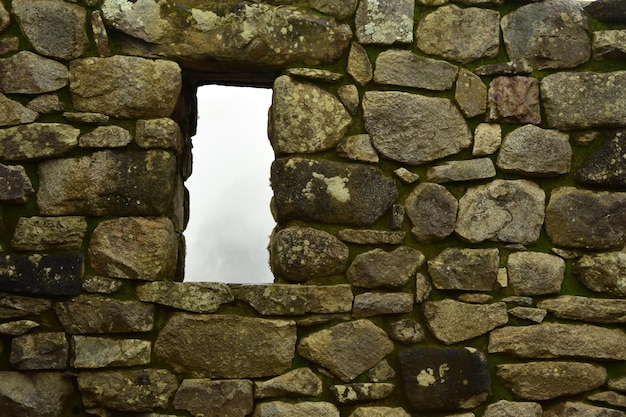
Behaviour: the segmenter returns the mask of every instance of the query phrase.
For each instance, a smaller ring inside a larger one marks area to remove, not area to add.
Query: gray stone
[[[340,414],[336,407],[331,403],[318,401],[314,402],[308,402],[290,403],[279,401],[257,403],[252,417],[340,417]]]
[[[350,115],[338,98],[332,94],[312,84],[292,80],[289,76],[281,76],[275,80],[269,124],[269,136],[276,154],[297,153],[312,153],[332,148],[342,139],[347,132],[352,120]]]
[[[378,163],[379,159],[378,155],[372,145],[369,135],[365,134],[349,136],[342,139],[338,143],[336,151],[338,155],[353,160],[365,162]]]
[[[626,147],[626,130],[620,130],[615,132],[611,132],[598,150],[587,157],[581,166],[576,171],[573,178],[580,184],[591,186],[598,186],[604,188],[613,188],[622,190],[626,189]]]
[[[499,250],[495,248],[488,249],[450,248],[446,248],[435,257],[428,262],[428,268],[433,284],[437,289],[458,290],[483,291],[493,291],[497,280],[498,269],[500,261]]]
[[[416,31],[416,42],[419,49],[426,53],[463,63],[468,63],[481,58],[494,58],[498,55],[500,33],[499,26],[500,15],[497,11],[478,8],[468,8],[462,9],[455,5],[444,5],[421,17]]]
[[[403,408],[399,407],[368,406],[366,407],[356,407],[349,417],[411,417]]]
[[[118,291],[122,288],[122,281],[106,277],[96,276],[89,275],[84,277],[82,285],[83,290],[89,293],[110,294],[114,293]]]
[[[546,210],[545,225],[548,236],[554,245],[570,248],[605,249],[618,248],[623,246],[626,235],[626,193],[596,192],[567,187],[553,189]]]
[[[622,297],[626,296],[626,283],[623,278],[626,273],[626,252],[611,252],[585,255],[573,264],[573,269],[574,275],[588,288],[593,291],[608,294],[613,296]]]
[[[471,409],[476,407],[487,400],[491,394],[491,378],[486,357],[482,352],[470,347],[464,348],[421,347],[400,352],[398,356],[399,365],[401,372],[404,391],[409,407],[416,411],[456,410]]]
[[[448,345],[471,339],[484,334],[508,322],[508,316],[505,302],[481,305],[464,303],[449,299],[439,301],[427,301],[422,305],[428,327],[437,339]]]
[[[338,385],[331,385],[330,390],[340,404],[348,404],[358,402],[367,402],[379,400],[389,397],[395,388],[395,385],[388,383],[352,383],[354,384]]]
[[[174,120],[167,118],[159,118],[155,119],[149,119],[137,120],[136,127],[135,141],[140,148],[149,149],[155,148],[168,149],[174,149],[179,153],[182,148],[182,135],[179,126]]]
[[[78,253],[52,253],[50,254],[13,254],[0,257],[0,287],[9,292],[30,295],[77,295],[80,290],[84,264],[83,255]]]
[[[425,338],[425,333],[421,325],[413,319],[403,319],[390,324],[389,337],[395,341],[407,345],[414,344],[424,340]]]
[[[390,45],[394,43],[411,43],[413,40],[413,25],[415,0],[394,0],[386,2],[380,2],[376,0],[365,0],[360,2],[355,16],[356,36],[360,43],[365,44],[381,44]]]
[[[65,117],[67,121],[73,124],[98,124],[100,125],[107,124],[109,120],[109,116],[101,113],[85,112],[64,112],[62,117]]]
[[[366,245],[369,244],[375,245],[377,244],[398,245],[402,244],[406,236],[405,231],[392,231],[370,230],[341,229],[338,234],[340,240],[347,242]]]
[[[486,112],[487,104],[487,89],[480,77],[464,68],[460,68],[456,82],[455,100],[463,113],[466,117],[471,118]]]
[[[493,298],[491,295],[482,293],[466,293],[458,296],[458,300],[463,302],[475,304],[485,304],[491,301]]]
[[[554,299],[540,300],[537,306],[547,310],[557,317],[562,318],[576,320],[582,320],[586,322],[603,323],[626,323],[626,300],[616,299],[604,299],[565,295]]]
[[[0,293],[0,319],[4,320],[7,319],[29,316],[36,316],[52,308],[52,303],[50,300],[13,295],[5,293]]]
[[[65,369],[67,364],[68,354],[68,343],[64,332],[53,332],[51,333],[41,333],[24,335],[13,338],[11,348],[10,362],[14,369],[21,370]]]
[[[349,54],[347,68],[348,75],[349,73],[358,85],[363,86],[371,81],[373,76],[373,69],[366,50],[359,44],[353,42]]]
[[[474,132],[474,143],[472,153],[473,156],[484,156],[493,154],[499,149],[502,139],[502,127],[498,124],[493,124],[481,123],[476,128]]]
[[[608,405],[617,407],[626,408],[626,396],[612,391],[606,391],[587,396],[588,400],[595,402],[599,402],[604,403]]]
[[[342,20],[351,16],[354,14],[357,6],[357,0],[333,0],[329,1],[325,0],[308,0],[311,7],[325,14],[329,14],[336,17],[341,20]]]
[[[297,158],[284,159],[280,158],[273,162],[271,170],[271,182],[274,193],[273,203],[277,222],[283,224],[291,220],[304,220],[360,226],[370,225],[377,221],[391,206],[395,200],[398,192],[396,183],[392,178],[385,175],[380,169],[362,164],[350,164],[328,161]]]
[[[235,299],[230,289],[226,284],[202,282],[186,282],[182,283],[167,281],[158,281],[138,285],[136,291],[136,296],[139,301],[154,303],[164,305],[178,309],[199,313],[211,313],[217,311],[222,304],[231,302]]]
[[[622,417],[626,416],[624,412],[616,410],[598,407],[576,402],[564,402],[566,403],[559,404],[545,411],[543,415],[545,417],[567,417],[571,416],[580,417]]]
[[[589,59],[591,51],[586,18],[580,5],[574,2],[563,0],[551,0],[546,2],[531,4],[521,7],[503,18],[501,24],[505,43],[509,57],[514,61],[520,61],[536,69],[559,68],[573,68],[585,62]]]
[[[72,379],[64,377],[61,372],[39,372],[33,373],[11,372],[0,372],[0,405],[5,416],[34,417],[57,417],[62,415],[66,403],[73,392]]]
[[[0,93],[0,126],[9,126],[34,122],[39,117],[38,113],[20,104],[19,102],[9,99],[4,95]]]
[[[489,353],[504,353],[523,358],[554,358],[565,357],[610,360],[624,360],[626,353],[623,347],[626,342],[626,335],[622,329],[610,329],[588,325],[577,325],[549,323],[517,327],[506,327],[492,331],[489,340]]]
[[[237,300],[241,300],[246,302],[262,315],[302,315],[310,312],[325,313],[351,312],[353,296],[349,285],[319,286],[313,286],[282,284],[269,284],[267,285],[244,285],[238,288],[236,295]]]
[[[87,230],[87,223],[85,217],[77,216],[68,216],[64,217],[20,217],[10,244],[12,248],[18,250],[41,251],[53,249],[64,250],[81,250],[84,236]]]
[[[379,84],[386,84],[442,91],[452,87],[457,76],[458,71],[457,67],[444,61],[426,58],[406,50],[386,50],[379,54],[376,60],[376,68],[374,74],[374,81]]]
[[[470,187],[459,202],[459,211],[455,231],[464,239],[472,243],[477,243],[488,240],[510,243],[531,244],[539,238],[545,215],[545,192],[536,184],[526,180],[495,180],[487,184]]]
[[[527,63],[518,61],[510,61],[505,63],[487,64],[474,69],[474,73],[481,76],[511,75],[528,74],[532,73],[533,69]]]
[[[54,304],[54,309],[66,332],[72,334],[109,333],[148,332],[153,329],[154,321],[154,306],[136,301],[121,301],[97,295],[80,295],[72,299]]]
[[[318,376],[309,368],[298,368],[266,381],[256,381],[254,384],[254,398],[263,398],[289,396],[295,397],[310,396],[317,397],[322,393],[323,387],[322,379]]]
[[[353,84],[340,87],[337,92],[340,99],[344,105],[351,115],[355,115],[359,108],[360,100],[358,88]]]
[[[407,184],[411,184],[419,180],[419,174],[410,171],[403,167],[402,167],[395,170],[394,169],[394,174],[400,178],[403,182]]]
[[[126,217],[101,222],[93,232],[89,247],[89,254],[91,265],[96,272],[105,276],[117,278],[137,279],[152,281],[172,279],[176,271],[178,248],[178,239],[171,220],[167,218]]]
[[[289,370],[294,356],[296,337],[296,327],[294,322],[282,320],[273,320],[225,315],[200,315],[184,313],[173,313],[158,336],[153,350],[156,359],[163,362],[177,373],[184,372],[195,377],[222,378],[250,378],[279,375]]]
[[[340,324],[313,333],[301,338],[297,348],[298,353],[306,359],[318,364],[327,369],[344,382],[349,382],[375,365],[393,350],[393,344],[384,331],[368,320],[362,319]]]
[[[97,368],[142,365],[149,365],[151,360],[151,349],[152,345],[150,341],[137,339],[114,339],[98,337],[82,336],[72,336],[72,349],[73,355],[71,365],[75,368]]]
[[[181,410],[188,410],[193,416],[204,417],[244,417],[250,414],[253,410],[253,383],[249,380],[222,380],[194,379],[185,379],[176,393],[173,403],[174,408]]]
[[[350,285],[346,284],[340,284],[338,285],[328,285],[320,286],[316,285],[308,286],[306,311],[310,313],[325,314],[348,312],[351,310],[353,296]]]
[[[64,87],[68,84],[68,71],[66,66],[61,63],[38,55],[28,51],[22,51],[8,58],[0,59],[0,73],[4,74],[0,81],[0,91],[4,93],[33,94],[45,93],[58,90]]]
[[[23,166],[19,165],[15,165],[13,166],[0,164],[0,201],[4,203],[16,203],[21,204],[27,202],[29,197],[34,191],[32,184]]]
[[[108,58],[89,58],[74,60],[70,63],[70,90],[74,106],[76,111],[101,113],[116,117],[127,118],[156,117],[167,117],[172,113],[180,91],[182,82],[180,66],[172,61],[160,60],[151,60],[135,57],[118,55]]]
[[[565,261],[561,258],[557,256],[544,253],[534,252],[517,252],[509,255],[507,265],[508,287],[514,295],[529,296],[552,294],[559,294],[565,275]]]
[[[507,172],[513,172],[529,176],[555,176],[568,173],[570,169],[572,156],[572,149],[569,143],[569,136],[556,130],[547,130],[531,125],[526,125],[515,130],[506,136],[500,148],[497,161],[498,168]]]
[[[594,18],[602,22],[611,23],[626,23],[626,7],[621,0],[599,0],[595,2],[585,5],[585,11]]]
[[[79,372],[78,377],[78,386],[83,398],[83,402],[86,407],[103,407],[107,409],[126,411],[152,411],[156,409],[167,407],[170,399],[179,386],[175,375],[164,369],[140,369],[138,370],[91,371]]]
[[[626,100],[618,93],[626,81],[626,71],[618,71],[605,73],[583,72],[562,72],[549,75],[543,78],[540,85],[543,106],[548,124],[551,128],[566,129],[583,129],[593,127],[617,127],[626,126]]]
[[[508,77],[495,77],[489,86],[488,101],[489,111],[487,115],[487,120],[491,121],[511,123],[528,123],[539,124],[541,121],[541,113],[539,95],[539,83],[535,78],[518,76]]]
[[[592,58],[595,60],[620,59],[626,58],[626,30],[605,30],[603,31],[597,31],[593,32],[592,53]]]
[[[36,112],[44,114],[49,114],[56,113],[64,111],[64,105],[63,103],[56,94],[44,94],[36,97],[27,103],[26,107]]]
[[[83,54],[88,43],[87,35],[85,30],[86,24],[86,10],[82,6],[61,1],[15,0],[12,4],[12,10],[16,17],[22,31],[37,52],[43,55],[66,60],[77,58]]]
[[[504,400],[501,400],[496,403],[487,405],[483,417],[506,417],[513,416],[536,417],[542,417],[543,409],[539,403],[529,402],[516,402]]]
[[[69,125],[56,123],[31,123],[31,124],[12,127],[0,130],[0,154],[2,159],[11,161],[32,159],[58,156],[66,153],[78,145],[79,130]]]
[[[390,366],[387,360],[382,360],[376,365],[368,371],[368,376],[370,381],[375,382],[381,382],[393,378],[396,374],[394,369]]]
[[[34,321],[30,320],[17,320],[19,321],[8,322],[0,324],[0,335],[18,336],[28,332],[29,331],[40,326],[40,324]]]
[[[472,181],[496,177],[496,170],[491,158],[479,158],[459,161],[448,161],[440,165],[436,165],[428,169],[426,174],[427,180],[436,183],[440,183],[464,181]]]
[[[93,130],[93,131],[83,135],[79,139],[79,147],[105,148],[125,147],[132,141],[132,137],[129,131],[119,126],[100,126]]]
[[[410,165],[417,165],[455,154],[471,145],[471,135],[465,120],[456,106],[448,99],[424,96],[410,93],[386,91],[367,91],[363,100],[364,120],[365,126],[371,137],[375,147],[384,157]]]
[[[271,262],[274,273],[294,282],[302,282],[311,278],[322,277],[339,274],[346,270],[349,252],[347,246],[331,234],[313,228],[293,227],[288,227],[273,234],[271,241]]]
[[[290,68],[285,72],[289,75],[298,78],[315,81],[319,81],[329,83],[337,83],[343,79],[343,74],[338,73],[326,70],[317,69],[311,68]]]
[[[132,216],[137,215],[158,216],[166,213],[173,197],[176,159],[172,154],[162,150],[152,150],[137,152],[115,152],[106,150],[95,152],[90,155],[76,158],[50,160],[39,164],[38,169],[40,180],[37,201],[40,213],[46,215],[67,215],[76,214],[98,216],[114,215],[119,216]],[[153,190],[160,190],[156,194]]]
[[[532,321],[536,323],[542,323],[545,318],[547,314],[546,310],[542,308],[535,308],[519,306],[508,310],[509,315],[522,319]]]
[[[349,282],[354,286],[373,289],[382,287],[393,288],[399,288],[408,283],[410,279],[414,277],[418,268],[424,264],[425,258],[423,254],[417,250],[406,246],[400,246],[389,253],[379,248],[357,255],[348,269],[346,275]]]
[[[414,296],[409,293],[376,293],[368,292],[354,296],[353,313],[354,317],[359,318],[369,317],[388,314],[394,314],[407,313],[412,311],[414,302]]]
[[[547,362],[532,362],[516,364],[502,364],[497,366],[497,376],[507,388],[511,390],[516,397],[525,400],[542,401],[572,395],[580,394],[603,385],[607,376],[607,372],[605,368],[599,365],[586,363],[546,361]]]

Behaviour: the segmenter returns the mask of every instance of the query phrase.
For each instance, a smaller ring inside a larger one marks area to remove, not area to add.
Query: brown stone
[[[58,417],[62,414],[66,404],[73,392],[72,380],[66,377],[60,372],[38,372],[34,373],[12,372],[0,372],[0,402],[3,414],[7,416],[32,417]]]
[[[466,69],[460,68],[456,82],[455,99],[464,115],[469,118],[485,113],[487,106],[487,89],[480,77]]]
[[[174,408],[181,410],[188,410],[193,416],[214,417],[244,417],[250,414],[253,410],[253,383],[249,380],[219,380],[197,379],[185,379],[176,393],[173,403]]]
[[[376,60],[376,69],[374,73],[374,81],[379,84],[397,85],[399,86],[419,88],[430,90],[441,91],[451,88],[457,76],[458,71],[457,67],[444,61],[427,58],[405,50],[388,50],[381,52]]]
[[[178,309],[183,310],[200,313],[211,313],[217,311],[222,304],[232,302],[234,298],[230,288],[225,284],[219,283],[197,282],[186,282],[182,283],[167,281],[158,281],[138,285],[136,290],[137,300],[164,305]]]
[[[56,123],[32,123],[30,124],[12,127],[0,130],[0,155],[3,159],[13,161],[34,159],[48,157],[55,157],[66,153],[77,146],[78,142],[79,130],[69,125]]]
[[[81,250],[84,236],[87,230],[87,223],[85,217],[76,216],[56,217],[39,217],[21,217],[18,222],[11,243],[12,248],[19,250],[41,251],[53,249],[64,250]]]
[[[323,387],[322,379],[318,376],[309,368],[297,368],[287,373],[268,380],[255,382],[255,398],[261,398],[290,396],[294,397],[309,396],[317,397],[322,393]]]
[[[30,194],[34,192],[31,182],[23,166],[19,165],[11,166],[0,164],[0,201],[7,203],[26,203]]]
[[[373,69],[366,51],[359,43],[352,43],[349,54],[347,71],[352,77],[356,83],[362,86],[371,81],[373,76]]]
[[[415,238],[420,242],[430,242],[443,239],[451,235],[454,230],[457,217],[458,205],[458,201],[444,186],[432,183],[419,183],[411,192],[407,197],[405,202],[407,214],[413,226],[411,231]]]
[[[0,72],[3,76],[0,80],[0,91],[4,93],[33,94],[39,94],[58,90],[64,87],[68,84],[68,71],[65,65],[59,62],[45,58],[28,51],[22,51],[8,58],[0,59]]]
[[[76,368],[98,368],[141,365],[149,365],[151,360],[151,352],[152,344],[150,341],[137,339],[116,339],[99,337],[83,336],[72,336],[72,349],[73,355],[71,365]]]
[[[394,288],[398,288],[408,283],[411,278],[414,277],[417,270],[424,263],[425,259],[423,254],[417,250],[406,246],[402,246],[389,253],[381,249],[376,249],[356,256],[346,273],[348,279],[352,285],[365,288],[378,288],[383,287]]]
[[[489,104],[488,121],[512,123],[528,123],[539,124],[541,121],[541,111],[539,101],[539,83],[535,78],[518,76],[512,77],[496,77],[490,84],[488,96],[489,98]]]
[[[12,340],[10,361],[12,366],[16,369],[21,370],[65,369],[67,365],[69,346],[64,332],[53,332],[51,333],[45,333],[29,334],[16,337]]]

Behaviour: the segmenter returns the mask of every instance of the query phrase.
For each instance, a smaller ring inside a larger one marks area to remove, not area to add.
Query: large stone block
[[[598,151],[588,156],[574,175],[575,180],[579,183],[590,186],[596,186],[604,188],[610,188],[622,190],[626,190],[626,159],[624,156],[626,153],[626,130],[620,130],[610,133]]]
[[[71,379],[66,377],[60,372],[41,372],[33,373],[11,372],[0,372],[0,406],[5,416],[34,417],[57,417],[61,415],[68,399],[73,392],[73,387]]]
[[[14,161],[19,160],[26,160],[60,156],[66,153],[78,145],[78,137],[81,131],[69,125],[57,123],[33,123],[29,124],[2,129],[0,131],[0,155],[2,159]]]
[[[613,299],[595,298],[565,295],[557,298],[543,300],[538,302],[537,307],[548,311],[557,317],[566,319],[581,320],[586,322],[607,323],[626,323],[626,300],[622,299]]]
[[[531,296],[550,294],[559,294],[565,275],[565,261],[561,258],[557,256],[549,254],[536,252],[517,252],[509,255],[507,263],[507,271],[509,288],[514,295]]]
[[[97,368],[127,366],[146,365],[150,364],[152,343],[148,340],[132,339],[117,339],[87,336],[72,336],[72,353],[73,353],[71,366],[75,368]]]
[[[18,222],[11,243],[11,247],[18,250],[40,251],[53,249],[62,250],[81,250],[84,236],[87,230],[87,223],[85,217],[77,216],[51,217],[35,217],[21,217]]]
[[[248,378],[278,375],[290,369],[295,352],[296,334],[296,327],[294,322],[222,315],[196,315],[174,312],[157,338],[154,349],[155,356],[177,372],[183,372],[199,377],[222,378]]]
[[[452,87],[456,79],[458,71],[457,67],[444,61],[425,58],[410,51],[400,50],[389,50],[381,52],[376,61],[376,69],[374,75],[374,82],[381,84],[385,84],[419,88],[430,90],[446,90]]]
[[[575,262],[573,266],[574,275],[588,288],[593,291],[607,294],[618,297],[622,297],[626,296],[626,282],[623,278],[626,274],[626,252],[620,251],[609,252],[585,255]]]
[[[421,183],[415,187],[407,197],[405,201],[406,212],[413,226],[411,230],[416,239],[420,242],[430,242],[440,240],[445,238],[452,234],[457,220],[458,202],[456,198],[442,185],[431,183]]]
[[[219,380],[197,379],[185,379],[178,390],[173,402],[173,406],[177,409],[190,411],[193,416],[218,417],[244,417],[250,414],[253,410],[253,383],[249,380]]]
[[[347,277],[351,284],[359,287],[368,288],[399,288],[408,283],[410,279],[414,277],[418,268],[424,264],[425,258],[423,254],[417,250],[406,246],[402,246],[390,252],[387,252],[379,248],[357,255],[350,266],[347,271]]]
[[[65,65],[59,62],[45,58],[28,51],[22,51],[8,58],[0,59],[0,72],[3,76],[0,80],[0,90],[4,93],[33,94],[39,94],[58,90],[64,87],[68,84],[68,71]]]
[[[65,333],[63,332],[46,333],[28,334],[16,337],[12,340],[10,360],[11,364],[15,369],[22,370],[36,370],[55,369],[62,370],[66,368],[69,348]]]
[[[155,303],[172,307],[177,309],[200,313],[210,313],[214,312],[223,304],[234,301],[234,297],[228,285],[220,283],[196,282],[186,282],[182,283],[167,281],[165,282],[152,282],[138,285],[136,290],[137,298],[141,301]]]
[[[28,199],[28,196],[34,192],[31,182],[23,166],[19,165],[14,166],[10,166],[0,164],[0,201],[7,203],[26,203]]]
[[[7,255],[0,258],[0,288],[12,293],[23,294],[62,295],[77,295],[81,288],[83,269],[83,256],[75,253],[59,253],[57,254]]]
[[[479,291],[493,291],[496,283],[500,258],[498,249],[470,249],[446,248],[439,254],[428,262],[428,268],[434,286],[439,289],[452,290]]]
[[[360,43],[365,44],[384,44],[389,45],[395,43],[411,43],[413,40],[413,23],[415,0],[394,0],[383,2],[375,0],[365,0],[360,2],[357,11],[355,20],[356,28],[356,35]]]

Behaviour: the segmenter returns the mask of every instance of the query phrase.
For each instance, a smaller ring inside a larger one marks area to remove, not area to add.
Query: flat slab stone
[[[5,160],[14,161],[35,159],[52,157],[56,157],[67,153],[78,145],[78,137],[81,131],[70,125],[55,123],[33,123],[29,124],[17,126],[8,128],[0,129],[0,157]]]
[[[498,268],[500,261],[499,250],[495,248],[487,249],[470,249],[446,248],[439,254],[428,262],[428,269],[434,286],[439,289],[450,290],[483,291],[492,291],[497,281]]]
[[[387,50],[380,53],[376,61],[376,68],[374,74],[374,81],[379,84],[384,84],[418,88],[441,91],[446,90],[452,87],[456,79],[458,71],[457,67],[444,61],[427,58],[405,50]]]
[[[181,410],[187,410],[194,416],[244,417],[250,414],[253,410],[253,383],[249,380],[219,380],[197,379],[185,379],[176,393],[173,403],[174,408]]]
[[[338,232],[339,239],[345,242],[367,245],[370,244],[374,245],[379,244],[399,245],[402,244],[406,236],[405,231],[393,231],[373,230],[351,229],[343,229]]]
[[[211,313],[216,311],[223,304],[234,301],[234,297],[228,285],[220,283],[196,282],[185,282],[181,283],[168,281],[168,282],[157,281],[138,285],[136,291],[137,300],[141,301],[160,304],[183,310],[199,313]]]
[[[425,258],[423,254],[417,250],[406,246],[400,246],[389,253],[379,248],[357,255],[348,269],[346,275],[351,284],[360,287],[373,289],[382,287],[389,288],[399,288],[408,283],[411,278],[415,276],[417,269],[425,262]]]
[[[67,363],[69,348],[65,333],[63,332],[48,332],[46,333],[28,334],[19,336],[12,339],[11,347],[10,362],[14,369],[23,370],[64,370]]]
[[[487,361],[485,355],[472,348],[438,348],[424,347],[403,351],[398,354],[404,392],[410,408],[415,411],[456,410],[470,409],[476,407],[487,400],[491,394],[491,378]]]
[[[381,2],[374,0],[366,0],[359,3],[355,18],[356,36],[360,43],[365,44],[382,44],[389,45],[395,43],[411,43],[413,40],[413,18],[414,14],[415,0],[394,0],[385,2]]]
[[[66,86],[69,81],[68,71],[65,65],[61,63],[41,56],[28,51],[22,51],[10,57],[0,59],[0,73],[4,74],[0,81],[0,91],[4,93],[31,94],[39,94],[58,90]]]
[[[54,254],[37,254],[27,255],[13,254],[0,257],[0,288],[12,293],[28,295],[32,294],[43,295],[75,295],[80,292],[82,279],[84,259],[81,254],[73,253],[58,253]]]
[[[411,312],[414,304],[414,296],[409,293],[398,292],[392,293],[375,293],[369,292],[355,295],[352,312],[355,318],[369,317],[387,314],[398,314]]]
[[[271,402],[265,402],[257,404],[251,417],[340,417],[339,410],[332,403],[324,402],[308,402],[290,403],[279,401],[273,401]]]
[[[442,183],[464,181],[474,181],[484,179],[492,178],[496,176],[496,170],[491,158],[479,158],[460,161],[449,161],[440,165],[436,165],[428,169],[426,174],[427,180],[436,183]]]
[[[44,299],[27,297],[9,294],[4,292],[0,294],[0,319],[8,319],[29,316],[35,316],[52,309],[52,301]]]
[[[71,366],[84,369],[89,368],[98,368],[143,365],[149,365],[151,360],[152,343],[148,340],[134,339],[116,339],[100,337],[84,336],[72,336],[72,351],[73,353]]]
[[[607,294],[618,297],[622,297],[626,296],[626,282],[623,278],[626,273],[626,253],[621,251],[585,255],[575,262],[573,268],[574,276],[588,288],[593,291]]]
[[[0,372],[0,402],[3,406],[3,414],[25,417],[56,417],[62,414],[67,401],[74,391],[71,379],[64,377],[61,372],[38,372],[34,373],[12,372]]]
[[[20,217],[11,241],[11,247],[17,250],[23,250],[38,251],[54,249],[61,250],[80,250],[82,246],[84,236],[87,230],[87,223],[85,217],[79,216],[45,217],[33,216],[35,217]]]
[[[556,317],[577,320],[582,320],[586,322],[605,323],[626,323],[626,300],[620,299],[606,299],[564,295],[557,298],[542,300],[538,302],[537,306],[547,310]]]

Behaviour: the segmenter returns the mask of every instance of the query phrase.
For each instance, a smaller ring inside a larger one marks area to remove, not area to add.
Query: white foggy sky
[[[275,224],[270,212],[269,205],[272,194],[269,184],[270,168],[274,155],[267,136],[267,113],[271,103],[272,89],[266,89],[209,85],[198,88],[198,132],[193,138],[193,175],[185,182],[190,194],[190,221],[185,233],[187,247],[185,281],[227,282],[232,283],[273,282],[273,277],[269,269],[267,248],[270,233]]]

